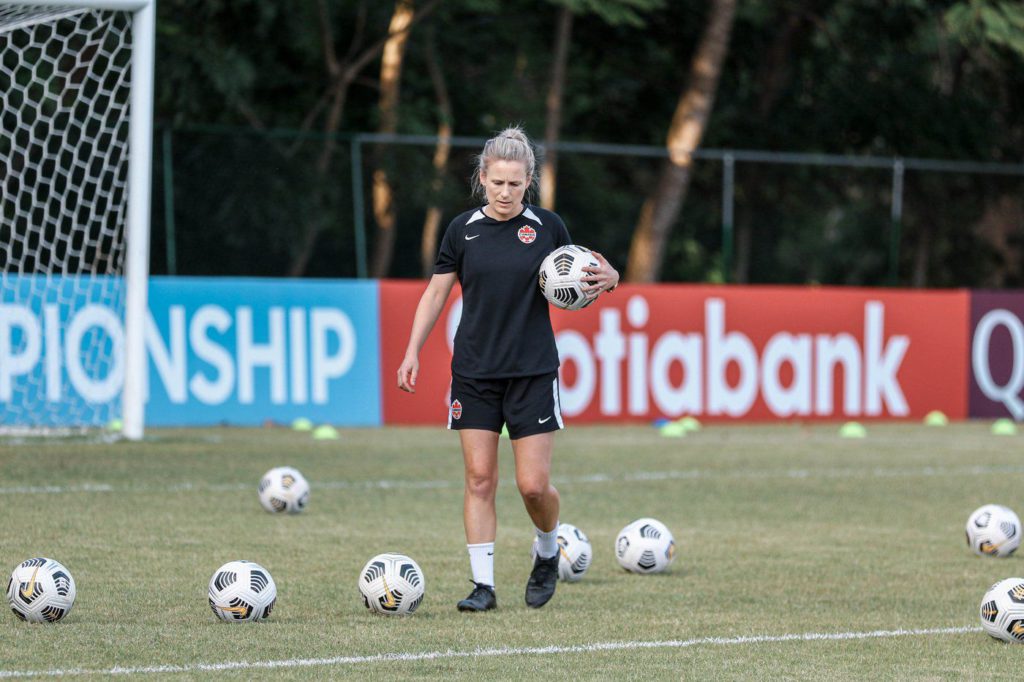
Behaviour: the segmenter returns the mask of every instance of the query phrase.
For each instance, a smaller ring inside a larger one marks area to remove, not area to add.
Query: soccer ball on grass
[[[977,509],[969,517],[966,524],[966,537],[968,546],[977,554],[982,556],[1007,557],[1014,553],[1021,543],[1021,523],[1017,515],[1010,509],[1002,505],[988,504]]]
[[[559,523],[557,531],[557,540],[560,556],[558,564],[558,579],[568,582],[574,582],[583,578],[592,561],[592,546],[586,535],[578,528],[571,524],[565,523]],[[532,550],[532,556],[536,557],[538,541],[535,537]]]
[[[1005,641],[1019,643],[1024,642],[1024,578],[1015,577],[1005,579],[992,585],[983,597],[980,607],[980,619],[983,630],[992,637]]]
[[[264,620],[269,617],[276,603],[277,592],[275,583],[269,571],[258,564],[248,561],[232,561],[221,566],[211,577],[208,590],[209,604],[213,612],[221,619],[228,622],[244,622]]]
[[[617,537],[615,549],[618,562],[625,570],[636,573],[657,573],[666,570],[675,558],[675,542],[672,534],[664,524],[654,518],[641,518],[624,527]]]
[[[385,553],[372,557],[363,568],[359,575],[358,586],[366,608],[378,613],[388,615],[404,615],[413,613],[419,606],[425,593],[425,578],[418,564],[405,554]]]
[[[7,588],[7,597],[12,611],[20,620],[34,623],[55,622],[60,620],[70,612],[76,597],[76,586],[69,570],[56,560],[40,557],[26,560],[17,566],[11,574]]]
[[[591,304],[595,299],[587,299],[582,288],[588,284],[581,280],[589,274],[582,269],[586,267],[598,267],[599,263],[590,250],[577,245],[568,245],[557,248],[547,255],[543,261],[539,273],[539,286],[545,297],[552,305],[565,310],[579,310]]]
[[[261,504],[269,513],[298,513],[304,510],[308,503],[310,495],[310,485],[300,472],[296,468],[286,466],[271,469],[262,478],[258,488],[259,497]]]

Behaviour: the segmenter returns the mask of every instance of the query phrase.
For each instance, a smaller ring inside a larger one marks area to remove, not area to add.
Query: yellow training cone
[[[312,421],[304,417],[300,417],[293,420],[291,424],[291,429],[298,431],[311,431],[314,427]]]
[[[843,424],[839,431],[839,436],[842,438],[865,438],[867,434],[865,427],[859,423],[854,421]]]
[[[686,436],[687,430],[683,425],[678,422],[670,422],[659,428],[660,436],[667,437],[677,438]]]
[[[1016,424],[1011,420],[1007,418],[1002,418],[996,420],[991,427],[991,432],[993,435],[1006,436],[1011,436],[1016,435],[1017,431]]]
[[[322,425],[313,429],[312,434],[313,439],[320,440],[334,440],[339,438],[339,433],[332,425]]]
[[[676,423],[681,425],[686,432],[696,432],[701,430],[702,426],[700,422],[695,418],[691,416],[685,416],[676,421]]]

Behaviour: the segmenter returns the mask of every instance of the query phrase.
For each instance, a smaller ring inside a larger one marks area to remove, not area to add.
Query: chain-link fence
[[[662,273],[663,281],[926,286],[1024,286],[1024,165],[706,149],[698,152],[684,207],[668,241]],[[328,139],[316,134],[190,128],[158,131],[154,177],[153,272],[189,275],[356,277],[371,275],[378,232],[373,206],[374,176],[383,168],[392,186],[396,224],[388,277],[421,278],[424,225],[428,209],[435,206],[442,214],[441,231],[451,218],[478,203],[470,196],[469,181],[483,138],[452,138],[449,162],[439,174],[432,165],[437,139],[431,136],[346,135]],[[563,142],[558,149],[557,207],[577,242],[601,251],[623,270],[637,219],[659,176],[666,154],[664,147]]]

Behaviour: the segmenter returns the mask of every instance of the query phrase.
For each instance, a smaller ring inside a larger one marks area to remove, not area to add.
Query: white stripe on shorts
[[[451,396],[451,392],[453,380],[453,377],[450,381],[449,390],[448,390],[446,399],[448,414],[447,429],[451,430],[452,418]]]
[[[552,386],[553,387],[554,409],[554,415],[560,429],[564,429],[564,426],[560,410],[558,379],[557,371]]]

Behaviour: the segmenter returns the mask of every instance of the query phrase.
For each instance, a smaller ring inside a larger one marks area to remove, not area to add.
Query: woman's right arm
[[[412,328],[405,356],[398,370],[398,388],[411,393],[415,393],[415,386],[419,367],[418,354],[442,311],[457,277],[455,272],[440,274],[434,274],[428,284],[419,302],[414,316]]]

